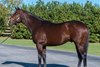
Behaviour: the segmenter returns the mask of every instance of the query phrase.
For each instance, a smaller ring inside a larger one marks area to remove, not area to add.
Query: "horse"
[[[42,65],[41,59],[42,61],[43,59],[43,66],[46,67],[46,46],[58,46],[63,44],[69,41],[72,42],[74,42],[76,49],[79,61],[78,62],[77,67],[81,67],[82,62],[83,62],[83,66],[86,67],[87,67],[87,54],[89,39],[89,30],[87,26],[83,22],[74,20],[70,21],[68,21],[61,23],[55,24],[57,23],[53,23],[50,21],[44,20],[41,18],[35,15],[34,15],[27,11],[19,8],[16,8],[15,12],[12,14],[9,20],[9,24],[10,26],[15,25],[21,22],[22,23],[27,27],[32,34],[32,39],[33,41],[36,45],[38,56],[38,67],[41,67]]]

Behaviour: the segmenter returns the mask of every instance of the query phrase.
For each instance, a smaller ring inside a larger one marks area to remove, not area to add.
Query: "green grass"
[[[32,40],[22,39],[14,39],[8,38],[3,44],[15,45],[22,46],[30,46],[28,47],[34,46],[33,43],[33,41]],[[0,37],[0,42],[1,42],[7,38],[8,37]]]
[[[32,40],[22,39],[11,39],[9,38],[8,40],[3,43],[5,44],[16,45],[21,46],[34,47],[35,47],[35,45]],[[75,45],[72,43],[69,42],[65,44],[60,46],[47,47],[47,49],[59,50],[64,51],[76,52]],[[100,43],[91,43],[89,44],[88,53],[90,54],[100,56]],[[4,40],[5,39],[7,38],[1,37],[0,38],[0,42]]]
[[[100,56],[100,43],[90,43],[89,46],[88,50],[89,54],[91,54]]]
[[[61,46],[54,47],[50,47],[50,49],[52,49],[57,50],[55,49],[65,51],[76,52],[76,49],[74,44],[69,42]],[[89,43],[88,53],[92,55],[95,55],[100,56],[100,43]]]

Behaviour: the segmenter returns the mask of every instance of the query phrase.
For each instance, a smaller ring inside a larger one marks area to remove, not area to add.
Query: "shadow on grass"
[[[7,61],[3,63],[1,63],[5,65],[8,64],[16,64],[20,65],[24,67],[38,67],[38,64],[30,63],[19,62],[11,61]],[[47,64],[47,67],[69,67],[69,66],[58,64]],[[43,65],[42,64],[42,66],[43,66]]]

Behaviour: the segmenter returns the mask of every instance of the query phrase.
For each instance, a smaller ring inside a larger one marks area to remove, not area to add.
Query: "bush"
[[[95,43],[96,42],[100,42],[99,38],[100,36],[99,34],[93,34],[95,33],[91,34],[90,38],[90,42]]]
[[[17,24],[19,25],[13,27],[12,30],[13,28],[11,37],[14,39],[30,39],[31,37],[31,33],[27,30],[26,26],[20,23],[21,24]]]

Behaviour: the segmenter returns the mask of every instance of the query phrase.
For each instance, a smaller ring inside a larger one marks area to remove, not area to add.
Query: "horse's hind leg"
[[[83,63],[84,67],[87,67],[87,53],[84,53],[83,58]]]
[[[76,48],[78,55],[79,60],[78,65],[78,67],[81,67],[82,59],[83,61],[83,63],[84,67],[87,67],[87,45],[85,43],[84,45],[80,44],[76,44]]]
[[[83,63],[84,67],[87,67],[87,56],[88,44],[88,39],[85,44],[84,49],[83,59]]]
[[[77,53],[78,55],[78,59],[79,59],[77,67],[81,67],[82,59],[82,55],[79,50],[77,44],[75,44]]]

